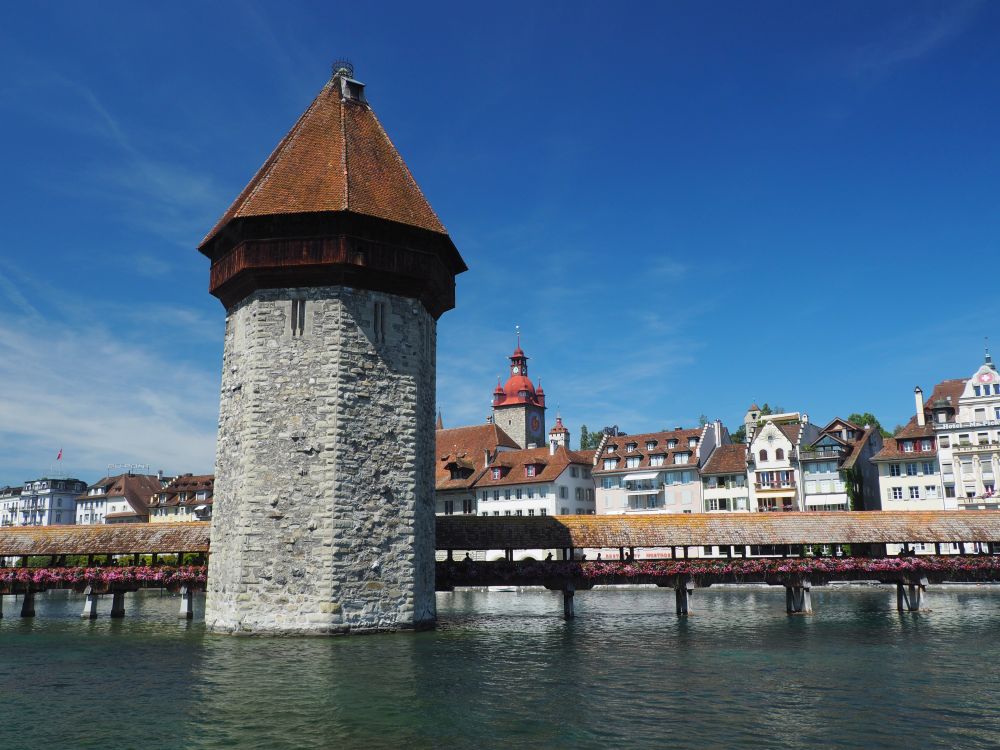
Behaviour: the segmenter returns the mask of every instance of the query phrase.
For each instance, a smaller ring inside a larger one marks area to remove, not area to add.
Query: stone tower
[[[537,391],[528,376],[527,356],[518,344],[510,359],[510,376],[502,387],[499,382],[493,394],[492,403],[493,422],[500,427],[522,448],[544,446],[546,434],[545,429],[545,394],[539,382]]]
[[[426,627],[434,624],[434,443],[436,319],[454,306],[454,278],[466,265],[373,112],[349,65],[337,65],[331,78],[198,249],[211,260],[210,290],[227,308],[206,622],[211,630],[224,632],[333,634]]]

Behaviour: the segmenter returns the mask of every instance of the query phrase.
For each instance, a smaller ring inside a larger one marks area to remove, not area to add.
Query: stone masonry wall
[[[341,287],[257,291],[227,312],[206,620],[210,630],[226,632],[325,634],[390,630],[429,626],[435,621],[433,472],[436,323],[419,302],[393,295]],[[292,299],[306,300],[305,331],[299,336],[291,328]],[[385,313],[379,325],[376,302]]]

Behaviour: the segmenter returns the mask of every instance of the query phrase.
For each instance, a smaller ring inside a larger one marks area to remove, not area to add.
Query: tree
[[[746,427],[743,423],[735,431],[730,432],[731,439],[733,443],[742,443],[746,441]]]
[[[585,425],[581,425],[580,432],[580,450],[594,450],[598,448],[603,437],[603,432],[590,432]]]
[[[701,414],[698,419],[699,425],[699,426],[703,427],[709,422],[709,418],[705,414]]]
[[[877,418],[869,412],[863,413],[853,413],[848,416],[847,420],[859,426],[863,427],[869,425],[877,429],[883,438],[890,437],[891,433],[884,429]]]

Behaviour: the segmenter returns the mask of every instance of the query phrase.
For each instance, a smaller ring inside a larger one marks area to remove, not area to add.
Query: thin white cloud
[[[973,22],[983,3],[977,1],[914,6],[902,16],[892,29],[878,39],[862,46],[852,53],[852,65],[858,74],[884,74],[901,65],[917,61],[940,50],[958,38]]]
[[[57,314],[51,318],[20,314],[11,297],[0,286],[0,382],[3,386],[0,402],[0,483],[21,481],[48,470],[58,449],[65,450],[59,469],[93,480],[108,463],[142,463],[171,472],[205,472],[213,470],[218,402],[218,375],[188,361],[160,338],[137,344],[113,333],[80,300],[75,317]]]

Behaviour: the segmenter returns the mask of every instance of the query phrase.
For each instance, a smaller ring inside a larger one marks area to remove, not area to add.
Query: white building
[[[710,513],[723,512],[749,512],[751,508],[749,502],[749,490],[747,478],[747,445],[742,443],[718,445],[701,468],[703,503],[702,511]]]
[[[604,435],[595,459],[595,477],[597,484],[597,513],[602,514],[653,513],[696,513],[702,511],[702,483],[699,468],[708,458],[717,445],[730,442],[728,431],[717,421],[695,429],[681,429],[632,435],[620,434]]]
[[[931,403],[937,403],[939,411],[945,419],[954,414],[954,406],[949,406],[953,398],[957,403],[957,393],[965,384],[959,381],[945,381],[935,387],[930,402],[924,404],[922,391],[919,387],[915,389],[915,416],[893,436],[885,440],[882,449],[872,458],[879,471],[880,505],[881,510],[934,510],[957,509],[957,504],[954,495],[954,480],[951,476],[951,491],[947,495],[942,482],[941,465],[938,450],[938,438],[935,433]]]
[[[169,480],[157,475],[148,475],[128,473],[104,478],[84,489],[75,499],[76,524],[86,525],[112,523],[124,523],[145,522],[149,520],[149,502],[165,485]]]
[[[7,486],[0,488],[0,527],[17,525],[19,516],[18,509],[22,487]]]
[[[933,425],[937,437],[943,484],[947,498],[955,497],[959,508],[996,510],[1000,507],[996,490],[997,477],[1000,472],[1000,376],[987,350],[984,362],[970,378],[964,382],[960,394],[956,386],[957,404],[953,414],[943,408],[938,408],[933,399],[929,405],[935,417]]]
[[[479,425],[445,429],[440,426],[436,433],[435,495],[436,515],[478,514],[475,485],[489,466],[496,454],[502,451],[518,450],[520,446],[493,422]]]
[[[802,448],[815,442],[819,436],[819,430],[809,422],[807,415],[792,412],[761,417],[762,421],[748,437],[749,442],[748,461],[748,478],[750,482],[750,504],[758,511],[805,511],[805,502],[799,458]]]
[[[76,478],[42,478],[25,482],[17,497],[9,490],[7,496],[0,499],[0,524],[14,526],[44,526],[73,524],[75,520],[75,496],[86,487],[85,483]]]

